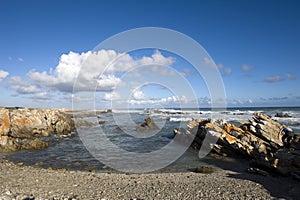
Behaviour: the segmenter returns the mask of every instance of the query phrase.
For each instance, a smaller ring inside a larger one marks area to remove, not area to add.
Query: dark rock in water
[[[175,133],[174,132],[170,132],[165,134],[161,137],[167,137],[165,138],[173,139],[175,137]]]
[[[275,117],[284,118],[288,118],[292,117],[292,116],[286,113],[277,113],[276,112]]]
[[[95,125],[95,123],[86,121],[84,120],[77,120],[75,123],[77,127],[83,126],[90,127]]]
[[[105,109],[107,110],[97,111],[96,112],[97,115],[102,114],[108,113],[112,113],[112,109]]]
[[[238,113],[233,113],[233,115],[244,115],[244,113],[240,112],[236,112]]]
[[[107,122],[105,121],[99,121],[98,124],[101,124],[99,125],[104,124]]]
[[[201,166],[197,167],[194,171],[195,173],[199,173],[210,174],[215,172],[216,171],[215,168],[207,166]]]
[[[149,117],[148,116],[145,120],[145,122],[139,126],[136,127],[136,130],[141,132],[142,131],[151,131],[160,129],[158,127],[153,120]]]
[[[228,111],[224,111],[220,112],[220,114],[230,114],[230,112]]]

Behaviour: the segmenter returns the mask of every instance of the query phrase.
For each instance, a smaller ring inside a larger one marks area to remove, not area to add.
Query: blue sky
[[[227,1],[136,1],[50,1],[44,0],[40,1],[2,0],[0,4],[0,91],[1,95],[0,106],[57,107],[71,107],[71,83],[74,66],[72,64],[74,60],[80,59],[102,41],[120,32],[135,28],[146,27],[163,27],[181,32],[194,39],[203,46],[220,69],[226,92],[228,106],[300,106],[300,39],[300,2],[289,0]],[[171,92],[159,93],[157,87],[146,87],[132,90],[132,94],[137,100],[158,99],[172,97]],[[161,55],[162,62],[184,72],[192,67],[166,52],[154,50],[145,56]],[[196,93],[201,105],[209,106],[209,94],[201,83]],[[111,88],[99,89],[99,102],[119,97]],[[120,78],[112,75],[106,75],[103,79],[105,84],[118,82]],[[197,85],[196,76],[187,76],[196,91]],[[127,55],[134,59],[134,55]],[[110,105],[103,103],[104,107]]]

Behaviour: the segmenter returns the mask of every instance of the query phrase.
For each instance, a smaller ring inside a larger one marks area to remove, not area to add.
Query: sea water
[[[172,109],[144,110],[140,109],[132,110],[114,110],[110,113],[105,113],[80,119],[86,121],[95,122],[93,126],[84,127],[80,127],[80,134],[73,134],[73,137],[68,137],[58,138],[54,136],[46,139],[53,143],[48,148],[41,150],[33,150],[35,151],[24,150],[12,153],[4,154],[5,158],[14,162],[22,162],[28,165],[43,167],[62,168],[77,170],[93,170],[105,172],[115,171],[99,161],[95,159],[83,144],[82,139],[89,137],[99,139],[98,133],[100,129],[104,132],[109,141],[121,148],[129,152],[146,153],[158,150],[172,142],[173,133],[173,129],[180,127],[186,128],[187,122],[195,118],[210,118],[218,120],[225,120],[235,124],[241,121],[247,121],[252,117],[254,112],[262,112],[271,116],[281,123],[292,128],[296,134],[300,134],[300,107],[275,107],[270,108],[256,107],[244,108],[210,109]],[[161,172],[179,172],[188,170],[196,167],[206,162],[208,158],[204,159],[199,159],[197,150],[189,148],[180,158],[168,166],[158,171]],[[136,131],[136,126],[140,126],[148,116],[156,123],[159,128],[155,135],[147,136],[140,138],[128,133],[132,133]],[[126,161],[126,155],[123,159],[117,152],[112,151],[109,145],[102,144],[102,152],[111,156],[111,159]],[[285,118],[278,118],[274,117],[276,113],[284,113],[292,116]],[[97,124],[98,120],[106,122],[103,124]]]

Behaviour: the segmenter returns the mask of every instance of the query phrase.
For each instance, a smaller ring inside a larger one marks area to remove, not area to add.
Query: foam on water
[[[190,121],[193,119],[189,117],[183,117],[175,118],[177,117],[172,117],[168,120],[171,122],[179,122],[177,121],[184,122]]]

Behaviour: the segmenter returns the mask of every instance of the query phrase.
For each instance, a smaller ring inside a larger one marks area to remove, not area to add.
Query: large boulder
[[[49,136],[53,134],[67,134],[75,130],[75,125],[71,115],[59,109],[38,109],[18,108],[12,109],[0,108],[0,151],[15,151],[21,149],[37,149],[44,148],[48,146],[42,141],[34,139],[36,138]]]
[[[26,109],[16,109],[10,112],[11,128],[11,136],[19,138],[26,138],[34,136],[47,136],[53,134],[64,134],[72,132],[75,128],[74,122],[72,119],[71,115],[65,113],[57,109],[30,109],[24,108]]]

